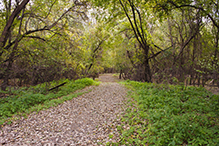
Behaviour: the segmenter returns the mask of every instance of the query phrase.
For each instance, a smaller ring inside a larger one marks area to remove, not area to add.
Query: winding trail
[[[36,146],[47,145],[68,145],[77,146],[81,145],[86,146],[105,145],[106,142],[116,142],[119,137],[116,127],[117,124],[120,123],[118,118],[122,113],[124,111],[123,106],[124,108],[126,98],[125,98],[127,90],[121,85],[115,82],[115,77],[109,74],[99,76],[99,80],[103,82],[97,87],[88,87],[82,90],[85,91],[92,89],[91,92],[83,94],[83,95],[66,102],[55,107],[50,108],[39,112],[30,114],[27,119],[23,119],[16,121],[9,125],[4,126],[0,131],[0,145],[32,145]]]

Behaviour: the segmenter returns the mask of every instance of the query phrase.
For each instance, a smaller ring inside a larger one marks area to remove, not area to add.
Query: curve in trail
[[[34,113],[30,114],[27,119],[22,119],[22,120],[13,122],[11,125],[5,125],[0,132],[0,145],[43,145],[47,144],[66,145],[98,145],[103,144],[110,141],[114,142],[118,140],[119,136],[116,130],[116,123],[118,123],[117,117],[120,116],[123,111],[124,104],[126,93],[126,89],[121,85],[115,82],[115,78],[108,74],[106,75],[101,75],[99,79],[102,83],[97,87],[96,87],[90,92],[59,105],[39,112],[38,114]],[[113,137],[109,137],[110,133]]]

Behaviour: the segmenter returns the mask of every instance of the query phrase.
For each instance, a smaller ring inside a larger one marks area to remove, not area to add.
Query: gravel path
[[[114,142],[118,140],[118,133],[116,130],[116,124],[120,122],[117,118],[125,110],[123,110],[126,93],[126,89],[121,85],[115,82],[115,78],[110,75],[103,75],[98,78],[102,83],[97,87],[96,87],[90,92],[59,105],[39,112],[38,114],[34,113],[30,114],[27,119],[23,119],[12,123],[11,125],[7,125],[0,130],[0,145],[32,145],[36,146],[45,145],[70,145],[77,146],[82,145],[86,146],[105,145],[106,142]],[[87,90],[94,87],[88,87],[90,88],[84,89]]]

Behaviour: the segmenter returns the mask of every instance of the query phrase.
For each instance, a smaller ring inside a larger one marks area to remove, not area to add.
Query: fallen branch
[[[50,91],[58,88],[66,84],[68,82],[65,82],[61,84],[49,89],[48,91]]]

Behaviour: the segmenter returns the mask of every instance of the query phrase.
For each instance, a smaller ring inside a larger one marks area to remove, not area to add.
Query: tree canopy
[[[64,78],[68,78],[75,79],[95,74],[107,72],[118,72],[122,78],[146,82],[167,82],[172,84],[176,83],[185,82],[192,85],[204,85],[209,82],[218,83],[219,68],[218,57],[219,23],[218,19],[219,13],[217,0],[198,1],[188,0],[185,1],[177,0],[154,1],[150,0],[75,0],[68,1],[64,0],[25,0],[19,1],[15,0],[6,0],[1,1],[0,20],[1,25],[0,48],[0,71],[1,87],[4,91],[11,83],[20,86],[27,84],[36,84]]]

